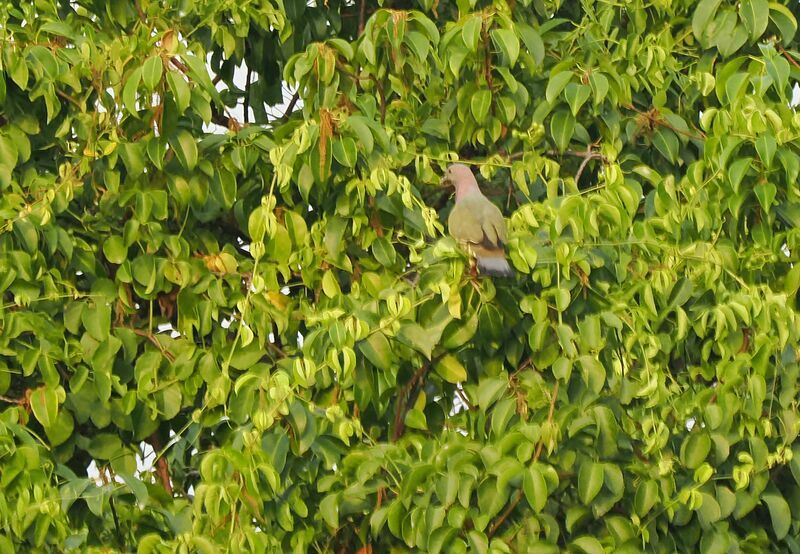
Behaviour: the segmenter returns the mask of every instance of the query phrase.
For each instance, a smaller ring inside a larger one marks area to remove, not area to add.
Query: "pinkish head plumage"
[[[442,180],[442,184],[455,187],[455,199],[457,203],[463,197],[473,194],[480,194],[480,189],[472,171],[465,164],[456,163],[448,167]]]

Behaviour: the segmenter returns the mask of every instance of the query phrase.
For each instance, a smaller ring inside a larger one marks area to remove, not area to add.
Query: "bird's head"
[[[449,166],[446,171],[441,181],[442,186],[450,186],[454,187],[457,200],[467,194],[474,192],[480,192],[477,182],[470,168],[463,164],[457,163]]]

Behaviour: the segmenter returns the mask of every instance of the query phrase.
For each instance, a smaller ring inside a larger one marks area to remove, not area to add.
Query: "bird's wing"
[[[460,241],[493,249],[501,248],[506,238],[505,223],[502,214],[498,208],[483,196],[477,196],[473,198],[466,198],[455,205],[448,219],[448,228],[451,235]]]

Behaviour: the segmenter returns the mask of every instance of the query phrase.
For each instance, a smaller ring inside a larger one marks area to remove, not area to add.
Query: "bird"
[[[505,255],[504,245],[507,234],[505,221],[501,212],[494,204],[483,195],[473,173],[466,165],[456,163],[448,167],[441,181],[442,185],[455,187],[455,204],[448,218],[448,229],[451,236],[464,246],[476,260],[478,270],[481,274],[500,277],[509,277],[515,275]]]

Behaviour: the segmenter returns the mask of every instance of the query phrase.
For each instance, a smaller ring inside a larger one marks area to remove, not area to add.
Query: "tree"
[[[0,550],[13,551],[264,552],[800,552],[799,360],[800,117],[794,111],[800,67],[796,2],[726,1],[360,0],[157,1],[41,0],[8,4],[0,14],[0,294]],[[438,182],[445,165],[459,158],[481,172],[484,190],[507,214],[514,279],[472,278],[464,254],[442,229],[451,201]]]

